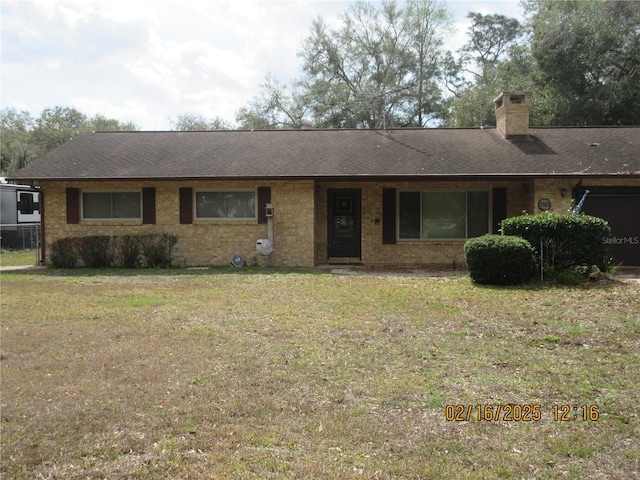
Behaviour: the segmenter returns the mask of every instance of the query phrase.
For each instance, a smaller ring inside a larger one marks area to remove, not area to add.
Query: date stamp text
[[[598,421],[600,414],[598,405],[592,404],[579,405],[563,404],[554,405],[549,409],[543,409],[540,404],[469,404],[465,405],[461,404],[446,404],[445,409],[445,421],[469,421],[473,420],[480,421],[497,422],[501,421],[506,422],[537,422],[542,421],[545,414],[549,414],[554,421],[562,422],[575,421]]]

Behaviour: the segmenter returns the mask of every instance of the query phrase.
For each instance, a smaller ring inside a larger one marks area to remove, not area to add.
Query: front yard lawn
[[[473,286],[467,277],[368,276],[309,272],[143,271],[68,271],[45,270],[0,273],[2,310],[1,367],[2,478],[149,478],[306,478],[349,479],[638,478],[640,470],[640,282],[605,282],[565,288],[542,287],[494,288]],[[488,414],[499,415],[498,420],[486,421]]]
[[[0,267],[13,266],[17,266],[36,265],[37,261],[37,252],[35,249],[11,250],[0,249]]]

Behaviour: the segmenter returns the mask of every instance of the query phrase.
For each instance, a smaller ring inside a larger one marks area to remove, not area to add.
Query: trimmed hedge
[[[73,268],[76,266],[78,258],[77,257],[76,247],[74,238],[67,237],[58,239],[52,242],[50,255],[52,264],[55,268]]]
[[[572,216],[568,214],[552,213],[534,215],[529,214],[505,219],[500,223],[503,235],[514,235],[526,239],[534,248],[539,258],[542,245],[543,261],[545,269],[552,267],[557,270],[562,270],[577,266],[586,266],[597,265],[601,270],[606,271],[609,265],[608,246],[603,239],[611,236],[611,230],[607,222],[601,218],[585,215]]]
[[[161,234],[153,234],[145,235],[140,237],[140,249],[145,265],[149,268],[170,268],[172,260],[172,250],[178,240],[178,235],[163,233]]]
[[[76,238],[77,251],[79,256],[83,261],[85,266],[91,268],[106,268],[112,266],[114,261],[115,247],[114,237],[108,236],[89,236]]]
[[[68,237],[54,240],[51,245],[51,262],[55,268],[75,268],[80,258],[86,268],[105,268],[117,265],[127,268],[134,268],[142,266],[149,268],[170,268],[172,261],[172,251],[177,242],[179,237],[172,234],[161,233],[132,236],[128,235],[120,237],[105,236]]]
[[[530,280],[536,272],[535,250],[529,242],[520,237],[514,236],[488,234],[470,239],[464,245],[465,258],[471,279],[477,284],[504,285],[516,285]]]
[[[124,268],[136,268],[142,265],[140,247],[140,242],[141,244],[140,236],[134,235],[126,235],[119,238],[119,255],[121,263]]]

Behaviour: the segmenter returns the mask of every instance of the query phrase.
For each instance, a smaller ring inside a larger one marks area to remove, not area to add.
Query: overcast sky
[[[304,39],[308,37],[312,21],[321,15],[329,25],[339,26],[338,15],[347,9],[349,2],[344,0],[46,0],[0,0],[1,58],[0,108],[12,107],[36,117],[47,107],[71,105],[91,117],[98,113],[117,120],[134,122],[141,130],[166,130],[171,128],[170,121],[185,113],[195,113],[211,119],[218,115],[233,124],[236,111],[258,94],[260,85],[268,73],[285,83],[302,75],[297,54]],[[456,22],[456,31],[449,37],[449,48],[455,50],[463,44],[469,23],[465,17],[469,11],[499,13],[522,20],[522,9],[517,0],[486,1],[447,0]]]

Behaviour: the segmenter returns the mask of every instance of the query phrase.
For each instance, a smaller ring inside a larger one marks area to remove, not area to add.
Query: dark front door
[[[339,257],[360,258],[361,254],[361,193],[360,189],[328,189],[328,257]]]

